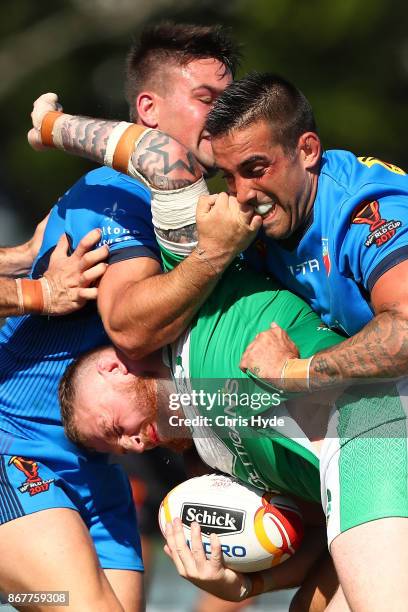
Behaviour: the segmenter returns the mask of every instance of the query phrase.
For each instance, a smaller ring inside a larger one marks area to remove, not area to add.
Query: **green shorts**
[[[320,453],[321,495],[323,508],[326,513],[328,541],[329,547],[335,537],[353,527],[378,519],[390,517],[408,517],[408,446],[407,441],[408,383],[405,381],[397,384],[386,383],[373,386],[361,386],[356,390],[347,391],[339,400],[331,415],[327,434]]]

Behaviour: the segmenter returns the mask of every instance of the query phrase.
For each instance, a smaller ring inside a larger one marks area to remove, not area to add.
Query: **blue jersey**
[[[312,218],[301,231],[284,241],[274,241],[261,235],[260,248],[265,247],[264,252],[267,269],[272,273],[287,287],[305,299],[320,316],[328,326],[340,329],[349,335],[354,335],[373,318],[374,314],[370,301],[370,293],[378,278],[388,270],[408,257],[408,177],[403,171],[392,165],[371,157],[355,157],[352,153],[344,151],[329,151],[323,154]]]
[[[85,308],[71,315],[61,317],[27,316],[10,318],[0,333],[0,432],[11,434],[6,439],[28,438],[32,440],[61,440],[62,430],[58,400],[58,383],[68,364],[81,353],[109,342],[97,312],[95,303],[89,303]],[[110,248],[110,263],[141,256],[149,256],[160,261],[153,231],[150,209],[150,193],[147,188],[135,180],[108,168],[101,168],[87,174],[70,189],[53,208],[46,229],[42,246],[32,270],[32,276],[36,278],[42,274],[48,265],[49,258],[61,234],[65,232],[73,249],[87,232],[97,227],[102,229],[102,243],[108,243]]]

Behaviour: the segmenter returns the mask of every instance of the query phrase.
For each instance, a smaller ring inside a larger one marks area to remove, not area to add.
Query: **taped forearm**
[[[167,251],[186,256],[196,247],[196,240],[191,238],[192,227],[195,227],[197,202],[201,195],[208,195],[208,189],[196,160],[186,148],[177,141],[159,131],[126,122],[100,122],[99,131],[95,132],[95,120],[67,115],[55,111],[45,115],[41,127],[42,144],[77,153],[79,144],[83,149],[82,154],[91,152],[87,143],[92,138],[94,145],[92,153],[94,159],[147,184],[152,194],[151,206],[153,223],[159,243],[163,245]],[[177,231],[188,227],[189,237]],[[75,136],[76,131],[84,134],[80,141]],[[102,132],[105,136],[105,143],[98,143]]]

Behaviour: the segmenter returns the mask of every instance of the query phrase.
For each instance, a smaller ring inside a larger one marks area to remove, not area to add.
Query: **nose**
[[[253,186],[250,180],[240,177],[236,181],[235,185],[236,191],[236,196],[238,201],[242,204],[246,203],[253,206],[257,205],[257,191]]]
[[[135,435],[131,436],[123,435],[120,440],[120,446],[128,452],[142,453],[145,449],[145,445],[143,441],[139,435]]]

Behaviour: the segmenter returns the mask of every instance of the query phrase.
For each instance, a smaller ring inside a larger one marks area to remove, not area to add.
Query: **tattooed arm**
[[[186,226],[173,230],[158,230],[160,234],[173,242],[194,242],[198,235],[199,246],[171,272],[162,275],[157,260],[145,257],[119,262],[109,266],[99,286],[98,305],[105,327],[112,340],[125,354],[134,359],[139,358],[176,339],[185,328],[216,284],[221,274],[238,252],[244,249],[254,237],[259,227],[260,218],[255,216],[251,207],[241,207],[235,199],[223,194],[202,198],[197,210],[197,227],[189,221]],[[179,142],[157,130],[152,130],[142,136],[133,150],[130,166],[146,179],[149,184],[159,190],[171,190],[189,186],[197,182],[202,176],[201,168],[191,153]],[[83,155],[101,163],[104,161],[109,137],[119,123],[63,115],[56,120],[64,149],[71,153]],[[42,148],[38,129],[31,132],[30,141],[36,148]],[[41,126],[40,112],[34,108],[33,117],[34,125]],[[47,107],[44,112],[54,109]]]
[[[337,346],[316,355],[311,364],[311,378],[314,386],[323,386],[334,384],[347,378],[396,377],[408,374],[408,261],[404,261],[389,270],[379,278],[372,290],[371,299],[375,314],[374,318],[359,333]]]
[[[318,389],[346,382],[350,379],[363,379],[397,377],[408,374],[408,261],[404,261],[392,268],[380,277],[372,290],[371,299],[375,314],[374,318],[359,332],[352,337],[330,348],[315,354],[311,362],[309,372],[311,389]],[[289,359],[296,359],[299,355],[297,348],[284,331],[274,323],[271,329],[258,335],[246,350],[242,358],[241,367],[256,372],[259,377],[280,381],[285,362]],[[288,391],[295,390],[298,381],[285,378],[285,387]]]

